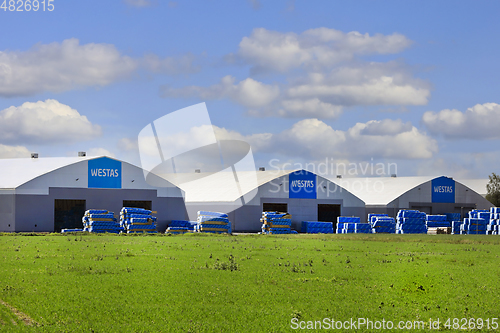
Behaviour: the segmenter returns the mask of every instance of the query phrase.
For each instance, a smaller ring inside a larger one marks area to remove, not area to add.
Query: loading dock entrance
[[[318,204],[318,221],[325,222],[333,222],[334,226],[334,230],[336,229],[337,219],[337,217],[341,216],[341,206],[337,204]]]
[[[127,200],[123,200],[123,207],[127,207],[140,208],[150,210],[152,210],[152,201],[145,201]]]
[[[288,212],[287,204],[285,203],[263,203],[263,211],[272,211],[285,213]]]
[[[86,200],[55,199],[54,204],[54,231],[60,233],[61,229],[76,228],[82,228],[82,217],[84,216],[86,209]]]

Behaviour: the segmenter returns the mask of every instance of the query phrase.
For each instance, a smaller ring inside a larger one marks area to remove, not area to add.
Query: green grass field
[[[322,321],[325,317],[343,321],[360,318],[372,320],[415,321],[441,318],[441,330],[447,318],[483,319],[500,318],[500,236],[414,235],[252,235],[226,236],[195,234],[173,236],[161,235],[26,235],[4,234],[0,236],[0,331],[83,332],[278,332],[295,331],[291,328],[292,318],[297,322]]]

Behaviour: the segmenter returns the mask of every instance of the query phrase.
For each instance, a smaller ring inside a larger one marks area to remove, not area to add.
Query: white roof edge
[[[15,189],[32,180],[49,173],[57,170],[80,162],[92,160],[100,158],[107,158],[130,164],[130,163],[111,157],[104,155],[98,156],[76,156],[26,158],[22,158],[0,159],[0,168],[3,172],[0,173],[0,189]],[[33,167],[35,165],[38,167]]]

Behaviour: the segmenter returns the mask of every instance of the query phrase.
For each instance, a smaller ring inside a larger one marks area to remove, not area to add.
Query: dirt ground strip
[[[32,326],[39,326],[39,324],[30,317],[24,313],[18,310],[14,307],[12,306],[0,299],[0,303],[9,309],[15,314],[18,319],[22,321],[25,325]],[[18,324],[14,322],[13,322],[13,324]]]

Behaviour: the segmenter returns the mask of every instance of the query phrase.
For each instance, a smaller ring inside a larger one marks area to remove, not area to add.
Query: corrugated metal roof
[[[98,158],[94,156],[91,157],[88,156],[84,157],[55,157],[33,158],[0,159],[0,188],[5,189],[14,189],[35,178],[50,172],[69,165],[83,161]]]

